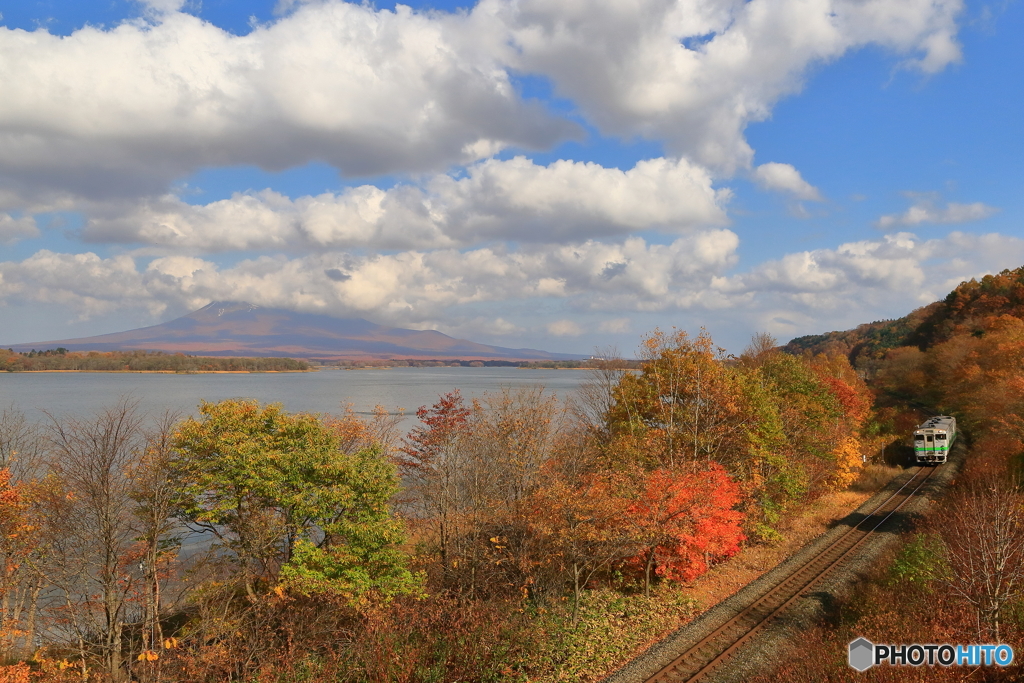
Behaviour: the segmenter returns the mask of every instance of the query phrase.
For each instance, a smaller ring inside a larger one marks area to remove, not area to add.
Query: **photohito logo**
[[[932,644],[887,645],[873,643],[862,637],[849,643],[848,660],[850,666],[860,672],[865,671],[873,666],[885,663],[897,666],[909,665],[914,666],[928,665],[955,666],[1007,666],[1013,662],[1014,654],[1012,647],[1005,644],[980,644],[964,645]]]

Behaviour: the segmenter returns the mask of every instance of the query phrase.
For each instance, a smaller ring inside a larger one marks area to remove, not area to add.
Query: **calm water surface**
[[[375,405],[383,405],[390,411],[414,415],[418,406],[435,404],[439,395],[458,388],[466,399],[510,387],[539,385],[563,398],[575,390],[587,375],[584,370],[525,370],[514,368],[393,368],[389,369],[327,370],[305,373],[257,374],[200,374],[190,375],[123,373],[0,373],[0,408],[17,407],[34,420],[43,418],[42,408],[59,417],[65,415],[86,416],[127,396],[138,400],[140,410],[155,414],[168,409],[193,414],[200,400],[215,401],[231,398],[252,398],[265,403],[280,402],[290,412],[338,413],[347,402],[359,413],[370,412]]]

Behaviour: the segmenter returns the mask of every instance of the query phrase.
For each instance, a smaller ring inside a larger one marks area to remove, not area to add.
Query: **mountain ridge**
[[[302,313],[276,308],[270,308],[239,301],[214,301],[198,310],[158,325],[88,337],[17,344],[9,345],[12,350],[23,351],[60,346],[72,351],[117,351],[146,350],[216,356],[273,356],[335,360],[415,358],[479,360],[575,360],[585,356],[549,352],[536,349],[499,347],[451,337],[435,330],[414,330],[380,325],[361,318],[340,318],[314,313]]]
[[[956,335],[965,334],[983,335],[988,321],[1003,314],[1024,320],[1024,266],[1011,270],[1007,270],[962,282],[941,300],[931,303],[895,320],[886,320],[863,324],[853,329],[794,338],[782,347],[785,352],[796,354],[805,353],[838,352],[848,356],[852,364],[859,369],[869,369],[881,361],[890,349],[914,345],[923,351]]]

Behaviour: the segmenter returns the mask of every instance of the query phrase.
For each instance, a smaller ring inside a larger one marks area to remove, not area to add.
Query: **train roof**
[[[951,416],[942,415],[940,416],[934,416],[930,418],[916,428],[918,430],[950,425],[955,423],[955,418]]]

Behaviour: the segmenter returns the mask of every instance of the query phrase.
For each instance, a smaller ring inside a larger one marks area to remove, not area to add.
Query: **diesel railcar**
[[[934,416],[922,423],[914,432],[913,438],[916,463],[920,465],[936,465],[946,462],[949,453],[957,436],[956,421],[953,416]]]

